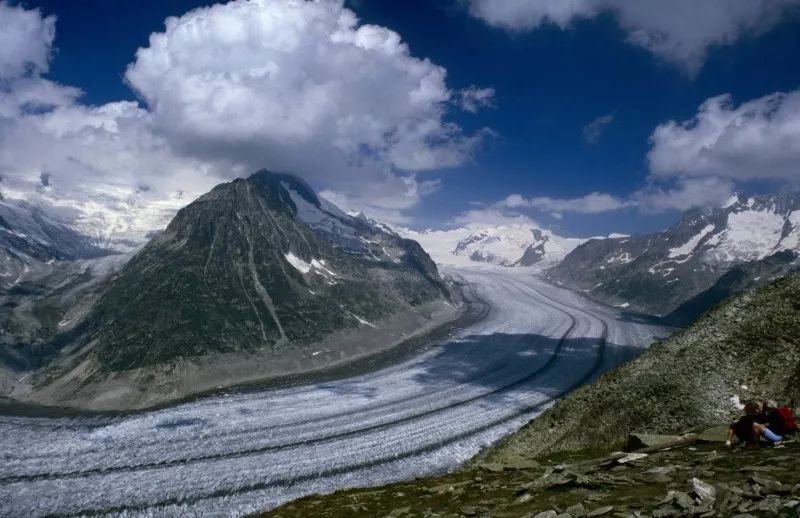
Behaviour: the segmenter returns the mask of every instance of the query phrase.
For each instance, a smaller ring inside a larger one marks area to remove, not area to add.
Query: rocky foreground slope
[[[473,462],[453,474],[375,489],[341,492],[325,497],[310,497],[273,511],[273,516],[346,516],[536,516],[540,518],[591,516],[727,516],[744,515],[795,516],[800,507],[800,445],[791,441],[781,449],[726,451],[721,445],[725,425],[740,412],[740,400],[770,398],[785,402],[800,396],[800,274],[733,296],[688,328],[659,343],[634,360],[570,394],[524,428],[478,456]],[[632,432],[679,434],[702,432],[708,443],[628,456],[606,454],[623,446]]]
[[[652,345],[646,353],[571,394],[513,436],[486,453],[485,458],[497,460],[523,453],[530,455],[577,449],[602,444],[622,443],[630,432],[674,433],[693,428],[725,423],[739,412],[738,403],[750,399],[800,400],[800,275],[793,275],[756,290],[746,291],[727,300],[690,327],[678,332],[666,341]]]
[[[317,197],[308,185],[297,177],[263,171],[219,186],[179,211],[166,230],[152,240],[109,280],[89,311],[70,319],[58,314],[61,325],[48,344],[16,343],[15,356],[39,361],[34,371],[13,372],[0,377],[0,394],[12,399],[95,408],[124,408],[145,406],[224,385],[306,370],[366,354],[455,317],[457,310],[435,265],[418,244],[346,214]]]
[[[596,451],[573,455],[551,456],[509,464],[489,463],[464,469],[439,477],[422,479],[375,488],[341,491],[327,496],[313,495],[283,506],[260,516],[287,518],[305,518],[311,516],[325,518],[376,517],[405,518],[459,518],[463,517],[542,518],[656,518],[702,516],[711,517],[797,517],[800,510],[800,443],[790,442],[779,448],[725,450],[718,441],[647,453],[601,455]]]

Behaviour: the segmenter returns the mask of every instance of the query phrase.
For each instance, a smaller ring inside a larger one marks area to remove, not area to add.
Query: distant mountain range
[[[167,228],[155,237],[104,284],[89,309],[73,316],[63,305],[50,306],[53,337],[39,349],[29,344],[9,344],[4,356],[18,358],[15,364],[39,367],[30,377],[30,385],[22,385],[0,375],[0,394],[45,402],[107,408],[141,406],[240,381],[301,370],[320,363],[338,361],[392,344],[433,324],[454,318],[458,312],[434,263],[417,243],[389,232],[363,218],[351,216],[319,198],[305,182],[295,176],[261,171],[249,177],[222,184],[179,211]],[[27,289],[24,277],[16,289]]]
[[[689,320],[703,310],[741,288],[771,280],[799,267],[798,254],[800,250],[800,198],[796,195],[736,196],[721,208],[688,210],[675,225],[662,232],[644,235],[611,239],[592,239],[580,245],[547,274],[555,282],[607,303],[655,315],[669,315]]]
[[[0,395],[109,408],[147,405],[218,386],[328,364],[369,353],[371,344],[391,344],[455,317],[459,310],[435,265],[530,268],[551,281],[627,311],[662,316],[675,325],[689,324],[701,313],[741,289],[768,282],[800,269],[800,197],[795,195],[735,196],[724,207],[688,210],[674,226],[655,234],[585,239],[566,238],[528,224],[470,226],[446,231],[415,231],[386,225],[359,213],[347,214],[323,199],[298,177],[264,171],[220,185],[179,211],[168,227],[143,247],[125,243],[126,255],[75,230],[70,224],[27,202],[0,199]],[[250,355],[259,355],[259,362],[249,362]],[[158,390],[143,389],[156,381]]]
[[[52,261],[85,259],[101,257],[114,252],[97,244],[94,240],[76,231],[66,222],[46,212],[38,206],[19,200],[9,200],[1,199],[0,204],[0,287],[10,288],[26,272],[31,270],[35,262],[42,263]]]
[[[451,230],[430,230],[418,232],[406,229],[398,229],[399,233],[420,243],[435,261],[441,264],[459,266],[468,266],[491,265],[509,267],[534,267],[543,268],[555,265],[576,247],[586,240],[561,237],[551,231],[538,228],[532,225],[520,223],[501,225],[472,225]]]

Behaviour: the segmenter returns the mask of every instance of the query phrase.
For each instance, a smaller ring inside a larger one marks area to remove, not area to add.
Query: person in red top
[[[778,404],[771,400],[762,403],[762,413],[763,419],[759,420],[753,424],[754,442],[762,438],[776,446],[780,444],[784,436],[787,432],[783,418],[778,411]]]

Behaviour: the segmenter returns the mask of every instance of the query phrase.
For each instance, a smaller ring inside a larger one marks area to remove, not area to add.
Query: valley
[[[547,283],[525,271],[478,271],[452,268],[442,272],[465,285],[464,296],[482,317],[450,338],[412,358],[369,373],[278,389],[222,394],[151,412],[73,417],[0,417],[3,462],[0,471],[0,501],[10,515],[131,513],[164,516],[179,514],[243,514],[268,509],[300,496],[343,488],[379,484],[452,470],[484,448],[516,430],[549,407],[556,398],[637,355],[656,338],[670,332]],[[38,498],[19,498],[25,494],[35,494]]]

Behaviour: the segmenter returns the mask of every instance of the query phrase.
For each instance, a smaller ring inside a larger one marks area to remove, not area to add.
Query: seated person
[[[755,444],[759,436],[755,436],[756,426],[765,421],[760,404],[749,400],[745,405],[745,415],[731,425],[728,431],[727,441],[725,445],[731,448],[734,437],[738,438],[739,440],[748,444]]]
[[[771,400],[763,403],[762,410],[763,418],[753,424],[754,440],[763,439],[777,446],[783,439],[783,437],[786,433],[784,419],[778,411],[778,404]]]

